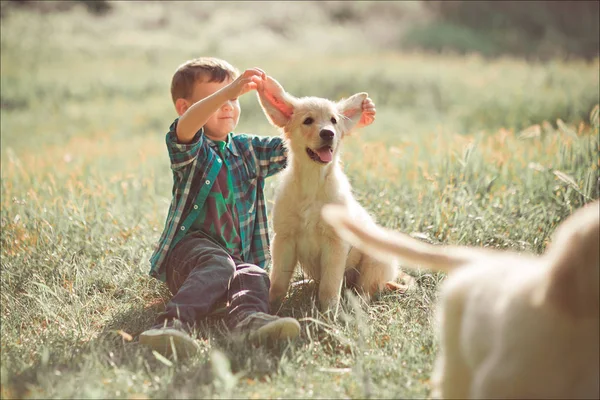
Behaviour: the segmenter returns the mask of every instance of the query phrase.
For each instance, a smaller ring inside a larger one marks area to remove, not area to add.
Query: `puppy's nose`
[[[324,129],[320,131],[320,137],[325,140],[332,140],[334,136],[334,132],[330,130],[326,129]]]

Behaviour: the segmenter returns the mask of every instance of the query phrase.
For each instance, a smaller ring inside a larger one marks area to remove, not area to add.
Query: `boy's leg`
[[[246,317],[251,314],[256,312],[269,313],[269,303],[268,299],[270,282],[268,274],[261,268],[252,264],[240,263],[236,268],[233,279],[231,281],[228,293],[228,307],[227,324],[229,328],[233,328]]]
[[[210,240],[200,235],[189,234],[173,249],[166,262],[167,274],[167,285],[174,295],[167,305],[165,311],[157,318],[157,324],[167,320],[177,319],[192,326],[198,319],[209,315],[215,305],[226,296],[229,284],[235,272],[235,263],[228,253],[222,248]]]
[[[269,314],[269,287],[270,283],[268,275],[262,268],[251,264],[238,264],[228,292],[228,308],[227,323],[228,327],[238,334],[247,334],[251,341],[260,342],[283,339],[294,338],[300,333],[300,324],[293,318],[281,318]]]
[[[197,344],[189,335],[190,329],[199,318],[209,315],[214,305],[226,297],[228,286],[235,270],[235,264],[226,251],[201,235],[190,234],[181,241],[171,252],[166,260],[167,276],[167,285],[174,295],[167,305],[165,311],[159,315],[153,328],[144,332],[140,336],[140,343],[145,344],[163,354],[170,354],[174,348],[178,354],[186,355],[197,350]]]

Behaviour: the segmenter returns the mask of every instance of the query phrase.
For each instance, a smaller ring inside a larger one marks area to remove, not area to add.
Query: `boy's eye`
[[[313,118],[309,117],[307,117],[303,122],[303,124],[308,125],[312,124],[314,122]]]
[[[334,117],[332,117],[330,121],[331,121],[332,124],[336,124],[337,122],[336,118]]]
[[[238,101],[238,97],[234,97],[236,98],[230,99],[230,101],[234,102]]]

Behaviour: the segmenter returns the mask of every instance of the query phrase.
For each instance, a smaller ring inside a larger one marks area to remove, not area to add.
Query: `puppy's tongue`
[[[321,148],[316,150],[316,152],[322,162],[331,162],[333,153],[332,148],[328,146],[325,146]]]

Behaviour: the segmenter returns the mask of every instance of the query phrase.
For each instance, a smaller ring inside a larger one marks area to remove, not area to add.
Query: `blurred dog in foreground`
[[[438,307],[440,335],[440,352],[432,378],[434,398],[599,398],[600,373],[599,334],[599,257],[600,203],[596,201],[578,210],[557,228],[553,241],[543,256],[527,256],[511,252],[451,246],[432,246],[400,233],[377,227],[365,226],[355,221],[344,207],[333,205],[325,206],[322,212],[324,218],[342,237],[369,254],[385,260],[390,255],[411,266],[420,266],[450,273],[443,286]]]
[[[260,103],[271,124],[282,129],[288,153],[288,165],[281,174],[273,208],[273,221],[274,235],[271,248],[273,263],[271,278],[270,301],[276,305],[286,294],[296,265],[299,261],[304,272],[318,283],[318,297],[322,311],[337,309],[341,289],[346,271],[356,271],[358,290],[367,297],[382,289],[399,275],[396,263],[388,261],[382,262],[363,253],[338,237],[332,228],[323,221],[320,214],[322,206],[328,203],[343,204],[355,220],[366,225],[374,223],[369,215],[353,198],[350,185],[338,162],[341,141],[355,126],[361,118],[363,101],[369,96],[365,93],[359,93],[337,103],[326,99],[314,97],[297,98],[287,93],[277,81],[269,76],[258,91]]]

